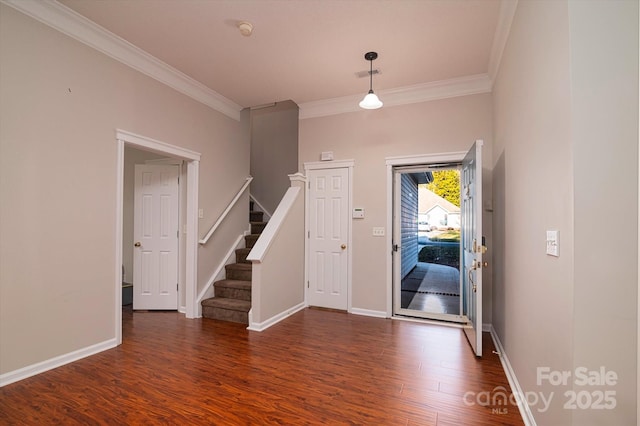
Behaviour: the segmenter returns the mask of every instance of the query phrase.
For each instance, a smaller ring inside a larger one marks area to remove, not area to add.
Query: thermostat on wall
[[[352,217],[355,219],[363,219],[365,216],[364,208],[354,208]]]

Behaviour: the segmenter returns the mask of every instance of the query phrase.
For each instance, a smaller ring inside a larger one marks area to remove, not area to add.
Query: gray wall
[[[559,1],[547,2],[519,1],[494,88],[494,142],[493,169],[495,265],[493,295],[493,324],[524,392],[555,396],[547,411],[540,404],[529,407],[538,425],[636,425],[637,289],[638,127],[638,3],[634,1]],[[616,408],[611,410],[565,410],[566,391],[599,390],[616,391]],[[601,366],[618,374],[616,386],[580,388],[576,385],[575,368],[598,370]],[[547,380],[538,381],[538,367],[572,374],[564,386],[555,386]],[[560,257],[545,255],[546,229],[560,230]],[[602,218],[614,216],[614,226],[602,226]]]
[[[288,175],[298,172],[298,106],[292,101],[279,102],[273,106],[250,110],[251,151],[250,156],[250,173],[254,179],[251,184],[251,194],[269,213],[273,214],[282,197],[290,186]]]

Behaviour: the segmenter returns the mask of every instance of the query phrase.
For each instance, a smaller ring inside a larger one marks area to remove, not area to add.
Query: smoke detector
[[[237,24],[237,26],[239,30],[242,35],[247,37],[251,35],[252,34],[253,26],[250,22],[242,21]]]

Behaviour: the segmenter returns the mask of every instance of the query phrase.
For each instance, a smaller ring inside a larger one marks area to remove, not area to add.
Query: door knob
[[[342,244],[341,247],[342,250],[345,250],[347,248],[346,244]]]
[[[134,245],[136,247],[140,247],[141,245],[141,243],[139,242],[135,242]]]

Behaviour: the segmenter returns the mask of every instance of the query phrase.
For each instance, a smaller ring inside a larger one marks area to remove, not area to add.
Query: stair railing
[[[249,176],[244,184],[240,189],[236,195],[218,219],[212,226],[207,233],[205,237],[199,240],[199,244],[203,245],[207,243],[210,238],[216,230],[224,220],[228,214],[235,205],[249,185],[253,179],[253,177]]]

